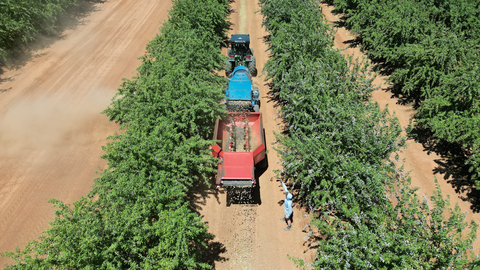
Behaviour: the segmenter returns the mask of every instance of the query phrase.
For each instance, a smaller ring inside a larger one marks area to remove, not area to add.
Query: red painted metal
[[[214,144],[212,147],[213,156],[216,157],[221,158],[223,156],[223,152],[219,145],[218,144]]]
[[[216,183],[217,189],[222,185],[227,185],[225,181],[232,181],[227,184],[232,186],[232,183],[243,183],[242,186],[249,182],[253,187],[256,183],[255,174],[255,165],[265,158],[265,140],[262,119],[262,114],[258,112],[231,112],[228,116],[216,122],[213,139],[220,141],[212,146],[212,153],[214,157],[220,158]]]
[[[264,145],[260,145],[253,153],[254,159],[254,163],[256,164],[263,160],[265,157],[265,147]]]
[[[253,152],[225,152],[224,157],[223,166],[221,176],[222,174],[222,180],[239,180],[243,179],[248,180],[254,180],[255,177],[254,172]]]

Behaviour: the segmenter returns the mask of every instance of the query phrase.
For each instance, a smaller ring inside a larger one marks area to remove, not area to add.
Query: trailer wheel
[[[225,189],[226,193],[226,207],[230,207],[232,198],[231,197],[231,192],[232,192],[230,188],[226,187]]]
[[[252,55],[251,60],[248,64],[248,67],[249,71],[253,77],[256,77],[257,76],[256,61],[255,56]]]

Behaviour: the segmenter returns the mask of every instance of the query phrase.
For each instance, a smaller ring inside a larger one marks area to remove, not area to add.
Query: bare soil
[[[407,144],[407,148],[401,152],[400,159],[405,159],[405,170],[410,172],[412,186],[419,187],[417,193],[420,197],[424,196],[428,198],[433,195],[435,188],[435,176],[437,179],[443,195],[450,197],[450,202],[452,209],[457,203],[463,212],[468,212],[466,220],[469,221],[473,220],[480,225],[480,213],[478,213],[478,206],[471,203],[472,199],[472,192],[471,187],[460,187],[456,184],[454,168],[449,168],[444,166],[448,158],[433,150],[429,147],[412,139],[408,139]],[[396,96],[390,91],[391,85],[386,81],[388,77],[378,75],[372,84],[380,88],[373,92],[373,98],[380,106],[383,109],[388,106],[388,110],[398,118],[403,129],[407,128],[410,120],[416,112],[411,103],[406,105],[401,98]],[[353,59],[361,59],[365,57],[358,47],[354,48],[348,47],[349,43],[354,37],[349,31],[344,28],[336,28],[334,44],[345,55],[353,55]],[[323,13],[331,24],[340,20],[338,15],[333,14],[334,7],[325,4],[321,4]],[[477,233],[477,239],[473,244],[475,254],[477,254],[480,247],[480,229]]]
[[[255,85],[259,87],[261,102],[260,111],[263,115],[263,122],[266,138],[268,161],[268,168],[264,170],[257,170],[259,186],[259,195],[256,199],[256,203],[252,204],[250,200],[234,200],[230,207],[226,207],[226,192],[224,188],[218,190],[205,188],[195,196],[195,206],[209,227],[209,232],[217,236],[214,240],[220,247],[222,251],[216,259],[215,269],[295,269],[294,263],[287,256],[305,259],[308,263],[312,261],[315,255],[315,249],[310,248],[306,240],[307,234],[301,231],[310,222],[310,218],[300,206],[294,204],[294,211],[292,231],[284,231],[286,224],[279,219],[283,217],[283,202],[285,195],[281,186],[276,180],[275,170],[281,169],[278,156],[272,145],[275,140],[273,131],[280,132],[283,123],[278,116],[278,109],[268,96],[269,88],[264,80],[265,76],[261,72],[269,57],[264,39],[267,34],[261,26],[262,16],[258,12],[260,8],[257,0],[236,0],[232,5],[231,23],[233,23],[230,34],[250,34],[251,46],[254,50],[258,72],[258,77],[253,78]]]
[[[51,197],[71,203],[90,191],[96,171],[105,168],[106,164],[100,157],[107,137],[119,128],[99,113],[106,107],[124,77],[129,78],[135,75],[140,62],[137,57],[143,54],[146,43],[158,32],[158,22],[166,21],[171,0],[145,0],[140,4],[132,0],[116,0],[97,4],[94,12],[84,19],[84,23],[65,33],[63,39],[40,51],[21,68],[4,71],[0,80],[0,251],[11,251],[17,246],[23,247],[27,242],[37,238],[48,226],[54,215],[52,205],[47,203]],[[275,140],[273,133],[281,131],[282,125],[278,110],[268,96],[269,89],[261,72],[269,57],[264,39],[267,34],[261,26],[258,0],[236,0],[232,5],[231,21],[233,25],[230,33],[246,33],[250,35],[259,74],[253,81],[259,86],[268,153],[268,168],[258,172],[259,194],[254,203],[244,203],[240,200],[226,207],[226,190],[202,187],[193,199],[194,205],[209,226],[209,231],[216,236],[214,252],[215,269],[294,269],[294,264],[287,256],[305,259],[311,263],[316,251],[310,247],[303,229],[310,221],[304,210],[295,204],[292,231],[284,231],[285,223],[279,220],[283,215],[284,191],[276,181],[275,170],[281,169],[278,156],[272,145]],[[440,156],[426,151],[422,144],[409,140],[407,149],[403,151],[407,170],[411,170],[412,184],[420,187],[419,195],[431,196],[435,186],[433,180]],[[414,112],[411,106],[399,105],[387,88],[384,77],[377,77],[374,83],[382,88],[372,95],[383,109],[388,103],[389,111],[394,111],[402,126],[406,127]],[[462,210],[470,212],[468,219],[480,223],[480,215],[471,213],[471,204],[462,200],[451,184],[438,174],[443,193],[450,196],[453,204],[458,203]],[[348,47],[344,42],[353,38],[347,30],[341,28],[336,33],[335,46],[342,49]],[[330,11],[328,6],[323,5],[323,11],[329,21],[339,20]],[[359,49],[348,48],[342,53],[363,56]],[[10,261],[0,258],[0,266]]]
[[[124,78],[130,78],[136,75],[136,69],[141,63],[137,58],[144,54],[146,45],[159,31],[159,24],[167,19],[171,1],[144,0],[140,2],[133,0],[103,1],[95,5],[95,9],[75,27],[64,32],[60,39],[33,53],[32,57],[24,62],[23,66],[4,70],[0,80],[0,251],[13,251],[17,246],[22,247],[29,241],[36,239],[49,225],[54,216],[54,208],[47,200],[54,198],[71,204],[91,190],[96,170],[100,171],[106,167],[106,162],[99,157],[104,153],[101,146],[105,144],[107,136],[118,130],[118,126],[109,122],[105,116],[100,114],[107,106]],[[0,268],[10,261],[0,257]]]

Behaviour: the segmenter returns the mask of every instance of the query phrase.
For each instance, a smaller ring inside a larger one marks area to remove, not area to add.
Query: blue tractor
[[[248,68],[244,66],[237,66],[230,75],[229,78],[228,89],[227,87],[226,92],[225,105],[227,110],[234,112],[242,112],[249,111],[258,112],[260,107],[259,92],[258,87],[254,87],[251,75]]]

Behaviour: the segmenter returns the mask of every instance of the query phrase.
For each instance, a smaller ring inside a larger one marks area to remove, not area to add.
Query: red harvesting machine
[[[223,119],[216,121],[213,139],[221,141],[212,146],[213,156],[221,159],[216,180],[216,188],[223,186],[228,187],[256,187],[255,167],[260,163],[264,163],[265,155],[265,139],[262,121],[262,114],[258,112],[231,112],[228,116]]]

